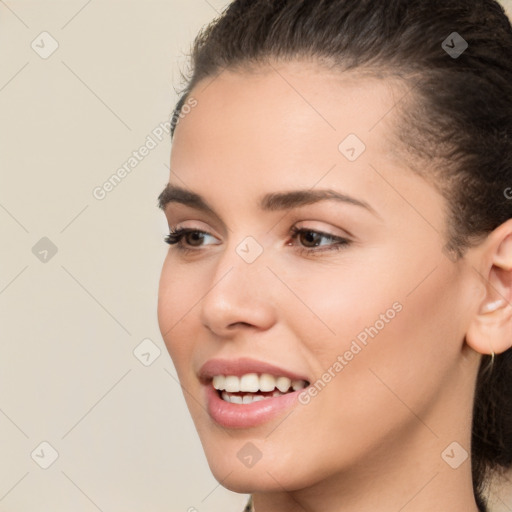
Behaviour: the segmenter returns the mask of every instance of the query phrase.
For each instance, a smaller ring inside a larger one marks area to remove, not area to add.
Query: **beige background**
[[[211,475],[158,329],[156,314],[158,278],[167,246],[162,242],[167,229],[164,216],[156,207],[156,197],[167,181],[170,139],[156,140],[159,125],[168,118],[177,99],[172,86],[180,86],[179,68],[197,31],[230,2],[217,0],[61,0],[0,0],[0,227],[4,243],[0,255],[0,326],[2,337],[0,367],[0,512],[129,512],[240,511],[246,498],[221,488]],[[96,199],[92,191],[110,178],[149,137],[159,142],[103,200]],[[496,512],[512,510],[512,497],[500,490]],[[40,444],[47,441],[59,456],[46,470],[40,466],[52,462],[52,448]],[[51,56],[46,55],[55,40],[59,46]]]

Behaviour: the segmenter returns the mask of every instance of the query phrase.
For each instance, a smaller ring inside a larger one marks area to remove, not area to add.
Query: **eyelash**
[[[313,233],[322,237],[330,239],[337,242],[324,249],[307,248],[303,247],[297,249],[300,254],[313,255],[317,255],[324,252],[338,251],[350,245],[351,241],[345,238],[340,237],[327,233],[311,229],[303,228],[298,228],[294,226],[290,229],[290,233],[294,242],[302,233]],[[185,254],[198,251],[198,249],[191,249],[184,246],[182,242],[184,237],[188,234],[193,233],[198,233],[212,236],[207,232],[191,228],[179,228],[175,230],[171,230],[170,234],[166,235],[164,239],[165,243],[176,246],[176,249]]]

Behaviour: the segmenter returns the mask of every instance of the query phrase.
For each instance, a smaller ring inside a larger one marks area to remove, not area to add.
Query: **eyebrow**
[[[273,211],[286,210],[312,204],[324,200],[333,200],[360,207],[365,209],[379,217],[378,213],[366,202],[336,191],[331,189],[306,189],[302,190],[295,190],[283,192],[275,192],[264,195],[259,202],[259,208],[264,211]],[[158,197],[158,207],[164,211],[168,203],[177,202],[211,215],[219,219],[219,217],[211,206],[198,194],[187,189],[174,185],[168,183]]]

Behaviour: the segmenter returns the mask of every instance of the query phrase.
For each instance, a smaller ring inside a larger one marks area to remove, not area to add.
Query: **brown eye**
[[[188,245],[195,246],[200,246],[204,239],[204,233],[203,233],[199,231],[191,231],[189,232],[184,234],[184,237],[188,244]]]
[[[170,234],[165,237],[164,241],[169,245],[173,245],[178,249],[185,252],[188,251],[192,251],[197,250],[192,248],[201,248],[204,244],[203,244],[205,237],[214,237],[208,233],[200,230],[189,228],[180,228],[175,230],[171,230]],[[213,244],[205,244],[209,245]]]
[[[308,247],[315,247],[319,245],[321,240],[324,236],[322,234],[314,231],[308,230],[303,230],[298,236],[302,244]]]
[[[322,253],[339,250],[350,245],[351,241],[347,239],[327,233],[305,228],[298,228],[294,226],[291,229],[293,243],[294,242],[298,241],[298,244],[290,243],[287,245],[297,245],[299,252],[310,255],[315,255]],[[322,240],[327,240],[332,243],[322,244]]]

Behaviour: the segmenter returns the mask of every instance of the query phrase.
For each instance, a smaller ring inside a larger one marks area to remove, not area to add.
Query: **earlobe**
[[[512,305],[503,298],[488,298],[488,300],[483,302],[478,312],[472,320],[470,325],[466,334],[466,342],[472,349],[481,354],[487,354],[489,355],[502,353],[512,346]]]
[[[506,301],[502,298],[489,302],[484,302],[481,307],[479,313],[480,314],[484,314],[491,313],[498,310],[498,309],[502,308],[506,305]]]
[[[477,352],[485,354],[501,353],[512,347],[512,222],[510,219],[494,230],[487,238],[478,254],[478,261],[474,261],[474,269],[484,287],[484,296],[477,308],[477,311],[471,321],[466,334],[466,343]]]

